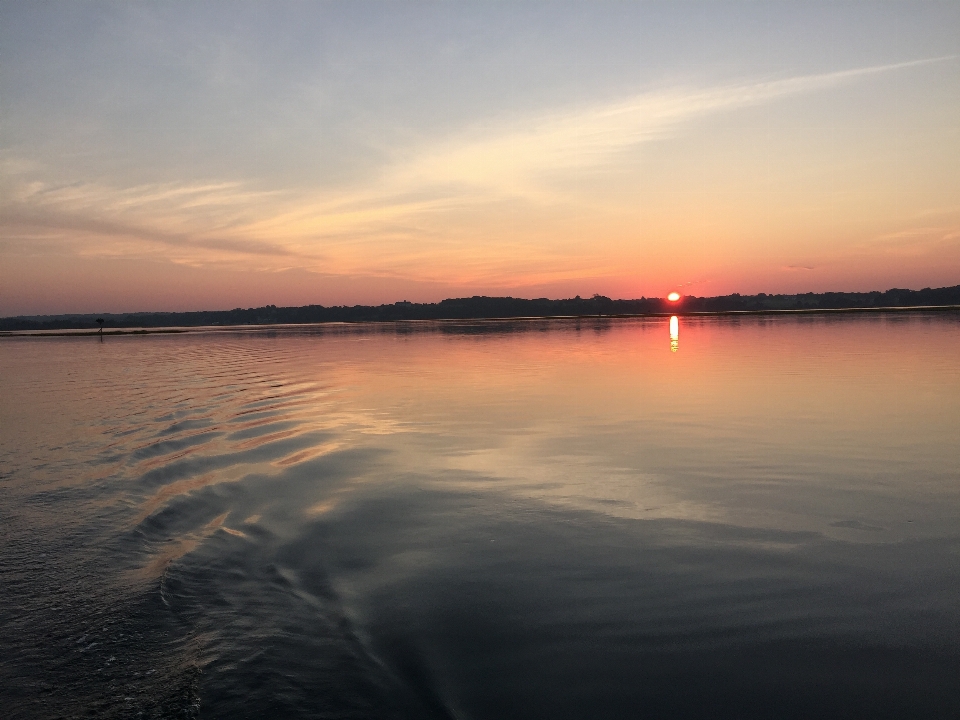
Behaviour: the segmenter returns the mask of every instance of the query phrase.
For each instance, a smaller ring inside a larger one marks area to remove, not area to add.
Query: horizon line
[[[894,287],[883,290],[857,291],[841,291],[835,290],[818,292],[776,293],[761,292],[750,294],[735,292],[721,295],[707,296],[679,293],[680,297],[675,301],[668,300],[667,296],[642,296],[634,298],[611,298],[598,293],[585,297],[577,296],[562,298],[536,297],[529,298],[506,295],[479,295],[450,297],[431,302],[421,302],[398,300],[391,303],[349,305],[345,304],[325,305],[318,303],[281,306],[270,304],[260,306],[189,310],[147,310],[112,312],[67,312],[43,314],[0,316],[0,321],[23,320],[34,320],[42,318],[83,318],[99,316],[110,317],[120,317],[140,315],[184,315],[200,313],[223,313],[269,309],[286,310],[309,308],[335,309],[384,308],[406,305],[429,307],[452,301],[482,299],[497,300],[564,302],[603,300],[614,302],[634,302],[660,300],[666,302],[676,302],[678,309],[685,298],[704,300],[739,297],[744,299],[766,297],[766,298],[838,295],[862,295],[884,294],[896,291],[916,293],[921,292],[960,289],[960,284],[937,287],[926,287],[917,289]]]

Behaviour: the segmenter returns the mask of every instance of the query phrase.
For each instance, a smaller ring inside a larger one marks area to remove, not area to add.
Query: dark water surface
[[[673,349],[667,320],[600,320],[344,327],[270,332],[208,332],[146,337],[0,339],[0,699],[4,717],[403,718],[847,718],[960,717],[960,316],[920,313],[862,316],[682,320]]]

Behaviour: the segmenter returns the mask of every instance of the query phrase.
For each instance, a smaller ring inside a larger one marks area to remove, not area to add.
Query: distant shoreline
[[[234,332],[238,330],[254,332],[293,330],[312,327],[338,327],[413,324],[463,324],[525,322],[551,320],[614,320],[621,319],[685,317],[776,316],[819,315],[828,314],[931,312],[960,312],[960,304],[947,305],[777,309],[699,311],[652,312],[640,313],[573,315],[549,315],[497,317],[447,318],[380,320],[355,320],[288,323],[239,323],[235,324],[134,328],[111,328],[102,330],[102,336],[126,336],[161,334],[178,334],[208,332]],[[101,336],[100,329],[78,328],[74,329],[0,330],[0,337],[82,337]]]
[[[237,327],[408,322],[427,321],[460,321],[515,320],[527,318],[641,317],[751,314],[766,315],[826,312],[897,312],[909,309],[935,309],[960,307],[960,285],[951,287],[925,288],[921,290],[894,289],[860,293],[835,292],[769,295],[762,293],[751,295],[734,294],[714,297],[682,296],[672,301],[664,298],[613,299],[599,295],[561,299],[476,296],[446,299],[435,303],[416,303],[405,301],[379,305],[330,306],[312,305],[289,307],[266,306],[225,310],[171,312],[85,313],[0,318],[0,333],[73,331],[118,332],[174,331],[188,328]]]

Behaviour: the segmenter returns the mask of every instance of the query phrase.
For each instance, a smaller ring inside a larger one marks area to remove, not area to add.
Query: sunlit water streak
[[[19,717],[551,717],[953,717],[960,711],[960,362],[958,316],[916,314],[865,317],[540,321],[505,323],[433,323],[136,337],[3,339],[0,343],[0,533],[2,698],[6,716]]]

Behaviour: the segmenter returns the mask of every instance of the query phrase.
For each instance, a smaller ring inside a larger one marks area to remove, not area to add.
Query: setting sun
[[[667,299],[672,302],[677,302],[680,298],[680,294],[676,292],[672,292],[668,294]]]

